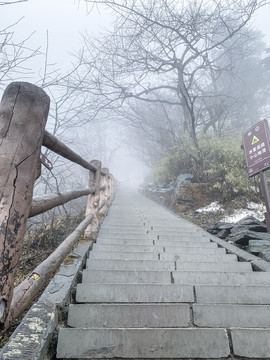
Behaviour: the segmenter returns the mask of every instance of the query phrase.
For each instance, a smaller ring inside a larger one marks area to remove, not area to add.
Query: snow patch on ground
[[[240,209],[236,210],[233,214],[230,215],[225,217],[221,220],[222,222],[235,223],[248,216],[252,216],[256,218],[261,221],[265,220],[264,219],[264,214],[266,211],[266,209],[264,205],[251,202],[249,203],[248,204],[248,209]]]
[[[253,202],[249,202],[247,205],[247,209],[239,209],[234,212],[230,215],[226,216],[220,220],[223,222],[234,223],[235,223],[246,217],[251,216],[255,217],[256,218],[261,221],[265,220],[264,219],[264,214],[266,210],[265,206],[262,204],[258,204]],[[224,210],[221,205],[218,204],[218,202],[212,202],[211,204],[205,207],[197,209],[196,212],[204,214],[218,212],[223,212]]]
[[[196,212],[203,213],[215,212],[219,211],[223,211],[225,210],[221,207],[222,206],[217,203],[219,202],[213,202],[207,206],[206,207],[197,209]]]

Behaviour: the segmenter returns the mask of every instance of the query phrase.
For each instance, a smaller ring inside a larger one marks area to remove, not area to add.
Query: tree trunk
[[[49,109],[50,100],[46,93],[41,89],[34,85],[22,82],[9,84],[3,95],[0,110],[0,165],[1,169],[0,178],[0,276],[1,280],[0,289],[0,328],[3,328],[5,322],[7,317],[13,292],[14,278],[16,267],[20,257],[27,219],[29,214],[32,201],[34,181],[36,177],[42,142]]]

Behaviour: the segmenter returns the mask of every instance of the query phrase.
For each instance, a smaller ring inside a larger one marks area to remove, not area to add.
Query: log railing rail
[[[9,85],[4,92],[0,106],[0,331],[6,329],[29,305],[76,244],[82,235],[94,237],[98,230],[100,213],[105,215],[113,198],[115,189],[115,180],[106,168],[101,169],[101,162],[97,160],[87,161],[45,130],[49,109],[50,100],[47,94],[40,88],[32,84],[24,82],[14,82]],[[88,195],[85,218],[72,234],[67,237],[53,253],[33,270],[32,274],[14,289],[14,277],[21,254],[27,219],[47,211],[53,208],[85,195]],[[35,180],[40,176],[40,154],[42,145],[71,161],[89,170],[89,188],[42,196],[33,199],[33,191]]]

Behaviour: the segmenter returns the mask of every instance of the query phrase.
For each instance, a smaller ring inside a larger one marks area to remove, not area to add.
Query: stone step
[[[270,284],[270,273],[262,272],[220,272],[198,271],[173,271],[171,274],[171,271],[131,270],[91,270],[83,270],[83,282],[98,283],[161,283],[167,284],[172,282],[176,284],[207,285],[248,285],[252,286],[256,285],[265,286]]]
[[[155,253],[155,258],[164,261],[188,261],[211,262],[218,262],[223,261],[227,262],[231,261],[236,262],[237,260],[237,256],[233,254],[208,254],[190,253],[188,254],[181,249],[182,253],[178,248],[176,254],[172,253],[167,253],[162,252],[163,249],[159,247],[155,248],[154,246],[151,252],[148,246],[148,249],[142,248],[142,252],[128,251],[123,252],[115,251],[106,251],[105,253],[110,255],[106,255],[108,259],[117,259],[117,258],[121,259],[121,257],[125,259],[132,258],[129,255],[135,254],[135,256],[142,253],[151,254],[151,256]],[[100,258],[101,255],[104,259],[104,252],[98,250],[97,251],[95,247],[90,254],[90,259]],[[142,257],[141,257],[141,259],[147,259]],[[140,247],[136,247],[136,249]],[[124,255],[128,254],[128,256]],[[102,247],[99,248],[102,249]],[[107,247],[104,248],[107,249]]]
[[[109,260],[105,259],[101,261],[97,259],[88,260],[86,265],[88,270],[153,270],[151,271],[160,270],[168,270],[170,271],[175,270],[175,263],[172,261],[167,261],[145,260]]]
[[[156,231],[164,231],[164,229],[168,229],[170,231],[177,231],[181,232],[184,229],[193,230],[193,232],[202,232],[204,231],[200,228],[197,228],[190,226],[178,224],[178,225],[173,224],[168,226],[160,225],[160,223],[158,224],[151,224],[151,221],[149,224],[151,230]]]
[[[95,243],[93,246],[93,250],[91,251],[100,251],[121,252],[163,252],[164,248],[163,246],[154,246],[153,244],[149,245],[130,245],[122,244],[124,245],[118,244],[107,244]]]
[[[130,229],[123,229],[119,228],[115,229],[108,228],[103,229],[102,226],[100,230],[99,229],[99,234],[104,236],[104,235],[108,236],[111,235],[115,235],[120,234],[121,236],[124,235],[143,235],[148,231],[143,227],[141,228],[139,227],[138,226],[136,230]]]
[[[135,217],[132,219],[125,220],[125,221],[121,219],[122,218],[118,216],[114,216],[110,211],[110,216],[105,218],[102,224],[102,227],[108,227],[110,226],[118,228],[122,226],[129,226],[134,227],[134,225],[141,225],[141,221],[136,217]]]
[[[154,243],[154,241],[146,237],[146,238],[127,239],[123,238],[106,238],[98,237],[96,243],[101,245],[105,244],[112,245],[124,245],[147,246],[152,246]],[[162,246],[162,244],[158,245],[161,246]]]
[[[153,328],[172,327],[188,327],[190,320],[190,308],[188,304],[106,304],[77,304],[75,305],[70,305],[68,316],[68,326],[73,327],[90,328],[138,328],[149,327]]]
[[[163,245],[164,249],[165,247],[165,252],[166,252],[170,253],[177,252],[178,249],[185,248],[202,248],[200,247],[207,248],[218,248],[218,246],[216,243],[208,241],[196,241],[198,242],[192,241],[188,241],[176,242],[176,244],[175,245],[171,245],[170,242],[165,242],[164,240]],[[158,241],[155,241],[155,246],[160,246]]]
[[[170,271],[149,271],[115,270],[84,270],[82,274],[82,282],[99,283],[144,283],[149,283],[170,284],[172,280]]]
[[[120,224],[119,221],[114,220],[116,221],[109,223],[104,223],[103,222],[102,227],[100,230],[104,231],[105,230],[116,230],[118,231],[120,229],[131,231],[137,231],[139,226],[140,227],[143,229],[144,229],[147,227],[140,222],[135,223],[135,222],[128,224]]]
[[[219,327],[230,328],[234,327],[249,328],[270,328],[270,305],[240,305],[218,304],[209,304],[205,305],[194,304],[193,307],[194,325],[201,327]]]
[[[209,254],[207,255],[216,254],[220,254],[218,255],[226,254],[226,250],[223,248],[211,248],[205,247],[202,245],[199,247],[175,247],[176,251],[176,254]],[[166,250],[166,245],[165,247],[165,252]]]
[[[201,228],[190,225],[184,224],[184,225],[178,222],[164,222],[162,218],[158,221],[154,221],[150,219],[148,220],[142,220],[142,223],[149,227],[153,231],[165,231],[165,229],[171,231],[177,232],[178,231],[185,231],[200,232],[204,232]]]
[[[224,261],[219,263],[215,262],[206,262],[186,261],[184,262],[180,261],[176,261],[176,270],[181,271],[208,271],[213,272],[217,271],[228,272],[252,272],[252,268],[250,263],[246,262],[224,262]]]
[[[270,333],[270,329],[232,329],[231,332],[234,353],[236,356],[257,359],[270,359],[270,349],[269,345]]]
[[[109,233],[107,234],[103,233],[99,233],[99,238],[114,239],[114,238],[127,239],[148,239],[148,236],[146,231],[143,233]]]
[[[151,239],[163,241],[178,241],[182,240],[189,241],[195,240],[196,241],[205,240],[210,241],[211,237],[206,235],[196,234],[195,234],[191,232],[186,233],[188,234],[183,234],[183,233],[176,235],[165,235],[167,234],[162,235],[158,234],[160,235],[149,234],[149,236]]]
[[[197,303],[202,304],[244,304],[267,305],[270,303],[270,286],[228,286],[200,285],[196,285],[195,288]]]
[[[195,271],[172,271],[173,282],[176,284],[192,284],[224,285],[263,285],[270,285],[270,273],[264,272],[217,272]]]
[[[89,255],[89,259],[113,259],[134,260],[159,260],[159,253],[157,252],[122,252],[102,251],[91,251]]]
[[[201,244],[203,247],[205,243],[206,244],[210,243],[210,239],[206,238],[196,237],[188,237],[190,238],[185,238],[176,240],[172,240],[166,239],[168,240],[162,240],[152,239],[153,242],[154,240],[154,244],[159,246],[163,245],[164,246],[181,246],[185,244],[193,244],[196,246]]]
[[[161,284],[99,284],[83,283],[77,285],[76,300],[79,303],[163,303],[172,302],[177,303],[194,302],[193,287],[189,285]]]
[[[96,244],[120,245],[136,245],[138,246],[143,245],[150,246],[154,244],[158,246],[181,246],[187,244],[191,244],[190,245],[194,244],[196,246],[202,244],[202,245],[207,244],[211,241],[210,240],[206,238],[200,238],[194,237],[186,239],[172,240],[165,240],[161,241],[159,240],[151,239],[147,236],[140,238],[129,239],[127,238],[110,238],[112,237],[106,238],[98,236]]]
[[[210,248],[216,248],[218,247],[216,243],[204,242],[206,243],[198,242],[197,243],[191,242],[182,242],[181,244],[177,243],[177,248],[176,246],[146,245],[132,245],[106,244],[96,243],[92,246],[94,251],[127,252],[157,252],[157,251],[161,252],[176,253],[184,248],[195,248],[199,247]]]
[[[107,259],[140,260],[163,260],[161,256],[159,252],[132,252],[100,251],[91,251],[88,259]],[[206,251],[208,249],[202,248],[184,248],[180,249],[176,249],[176,254],[166,254],[169,258],[164,260],[177,260],[177,254],[201,255],[208,254],[206,255],[215,254],[224,254],[224,252],[220,253],[219,249],[210,249]],[[228,260],[229,262],[229,257]]]
[[[150,229],[149,234],[155,236],[159,236],[163,238],[168,236],[171,237],[181,237],[189,234],[195,236],[208,237],[206,233],[201,231],[200,232],[196,229],[187,228],[179,230],[179,231],[172,230],[169,228],[164,227],[163,230],[155,231],[157,230],[151,230]]]
[[[86,329],[82,328],[76,329],[67,328],[60,329],[57,350],[57,358],[90,359],[104,358],[143,359],[182,359],[194,359],[198,358],[203,359],[212,359],[225,358],[230,355],[230,349],[228,335],[226,329],[190,328],[179,329],[171,328],[155,329],[151,328],[141,329]],[[240,336],[235,333],[235,338]]]
[[[168,218],[168,214],[164,214],[164,213],[159,216],[156,217],[152,216],[146,216],[145,221],[149,223],[150,225],[154,227],[165,228],[177,227],[177,228],[181,227],[182,228],[188,228],[197,230],[201,228],[195,226],[192,223],[183,221],[183,219],[174,217]]]
[[[212,255],[206,254],[188,254],[184,253],[180,254],[178,251],[177,254],[169,253],[160,253],[160,260],[165,261],[186,261],[191,262],[189,261],[198,262],[237,262],[237,256],[233,254],[226,254],[216,255],[210,254]]]

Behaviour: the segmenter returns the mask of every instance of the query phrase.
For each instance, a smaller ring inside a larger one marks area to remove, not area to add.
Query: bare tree
[[[38,55],[40,55],[40,49],[32,49],[28,47],[28,42],[32,35],[31,33],[27,38],[20,41],[14,41],[14,33],[16,26],[20,21],[19,19],[16,23],[12,24],[7,27],[0,30],[0,58],[1,56],[0,65],[0,89],[4,90],[3,89],[10,81],[22,80],[34,74],[31,69],[26,66],[29,60]]]
[[[118,107],[125,101],[132,98],[145,101],[157,102],[162,101],[168,104],[181,106],[183,110],[185,126],[198,149],[196,130],[199,124],[196,112],[197,99],[201,96],[205,85],[209,80],[210,71],[216,71],[215,64],[228,51],[227,46],[230,41],[241,33],[258,7],[263,6],[267,1],[243,0],[180,2],[176,0],[141,1],[129,0],[122,1],[114,0],[84,0],[90,4],[102,4],[114,10],[115,16],[115,24],[114,29],[98,41],[90,37],[85,38],[86,47],[89,51],[82,57],[92,79],[87,79],[90,91],[95,87],[107,102],[108,107],[117,100]],[[163,98],[159,98],[162,90]],[[158,91],[159,99],[155,99]]]
[[[208,129],[212,129],[216,135],[220,136],[233,128],[241,130],[257,121],[262,115],[261,111],[266,101],[260,94],[265,93],[269,79],[269,70],[265,69],[263,65],[263,60],[265,45],[262,40],[262,34],[253,30],[245,29],[228,44],[226,54],[209,68],[209,79],[200,98],[198,100],[198,104],[201,104],[201,109],[197,116],[199,116],[205,133]]]
[[[15,1],[9,0],[11,1],[2,1],[0,2],[0,6],[16,4],[19,3],[26,2],[29,0],[13,0]]]
[[[135,102],[129,103],[129,107],[124,107],[124,110],[120,109],[116,112],[122,120],[122,124],[126,127],[126,146],[135,150],[138,156],[147,164],[151,166],[155,166],[162,156],[171,148],[178,145],[181,141],[184,135],[184,131],[183,127],[179,121],[180,115],[183,110],[179,107],[172,107],[161,102],[159,103],[142,103]]]

